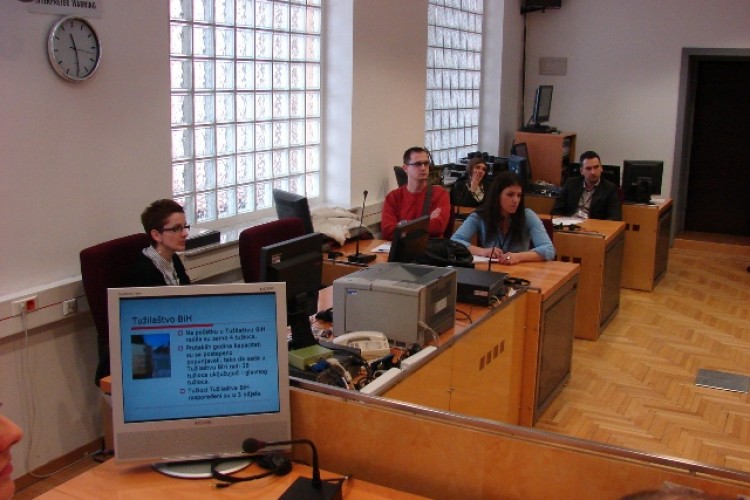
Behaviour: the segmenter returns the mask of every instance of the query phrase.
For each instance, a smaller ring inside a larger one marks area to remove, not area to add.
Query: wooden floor
[[[750,395],[697,387],[693,383],[699,367],[750,376],[750,272],[750,246],[726,245],[726,241],[718,243],[715,238],[692,235],[691,240],[677,240],[670,254],[668,271],[652,293],[622,289],[620,309],[597,342],[575,339],[571,380],[542,416],[536,428],[657,454],[668,455],[750,472]],[[31,499],[97,464],[93,458],[88,460],[49,479],[41,481],[17,493],[15,500]]]
[[[537,428],[656,454],[668,455],[728,468],[750,472],[750,395],[694,386],[700,368],[750,376],[750,247],[722,247],[714,239],[700,245],[700,237],[686,242],[677,241],[670,253],[668,271],[652,293],[622,289],[619,312],[596,342],[575,339],[571,380],[538,421]]]

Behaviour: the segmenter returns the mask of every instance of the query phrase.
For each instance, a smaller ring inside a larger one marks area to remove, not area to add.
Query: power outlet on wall
[[[73,298],[62,302],[62,313],[63,317],[72,315],[78,313],[77,299]]]
[[[38,298],[35,294],[34,296],[30,296],[23,299],[12,302],[13,310],[13,315],[18,315],[34,311],[37,309],[37,300]]]

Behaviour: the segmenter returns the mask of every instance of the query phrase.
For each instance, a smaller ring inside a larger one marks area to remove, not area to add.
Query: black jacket
[[[458,178],[451,188],[450,197],[452,206],[477,207],[482,203],[477,201],[469,190],[470,182],[467,174],[464,174]],[[486,197],[490,185],[486,176],[482,183],[483,189]]]
[[[150,259],[141,253],[136,260],[131,266],[127,274],[125,286],[136,287],[163,286],[167,285],[163,275],[156,267]],[[179,256],[175,254],[172,259],[172,261],[179,279],[180,285],[185,285],[190,284],[190,279],[187,274]]]
[[[613,183],[605,179],[601,179],[592,196],[589,214],[589,218],[595,219],[612,220],[622,221],[622,211],[620,195],[617,186]],[[572,216],[576,212],[584,187],[583,188],[584,181],[583,177],[572,177],[567,180],[562,189],[559,196],[556,200],[552,211],[552,215]]]

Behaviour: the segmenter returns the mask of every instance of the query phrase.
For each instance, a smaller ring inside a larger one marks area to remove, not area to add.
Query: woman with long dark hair
[[[497,259],[501,264],[511,265],[523,262],[553,260],[555,253],[555,249],[539,217],[532,210],[524,208],[523,189],[521,179],[511,172],[503,172],[497,176],[486,195],[481,206],[469,216],[453,235],[451,239],[467,246],[472,254]],[[471,243],[476,236],[476,245]]]

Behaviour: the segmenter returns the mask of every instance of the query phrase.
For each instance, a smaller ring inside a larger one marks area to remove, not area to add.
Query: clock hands
[[[73,33],[69,34],[71,41],[73,50],[74,50],[76,58],[76,75],[79,76],[80,74],[80,66],[78,54],[78,50],[76,47],[75,40],[72,34]]]

